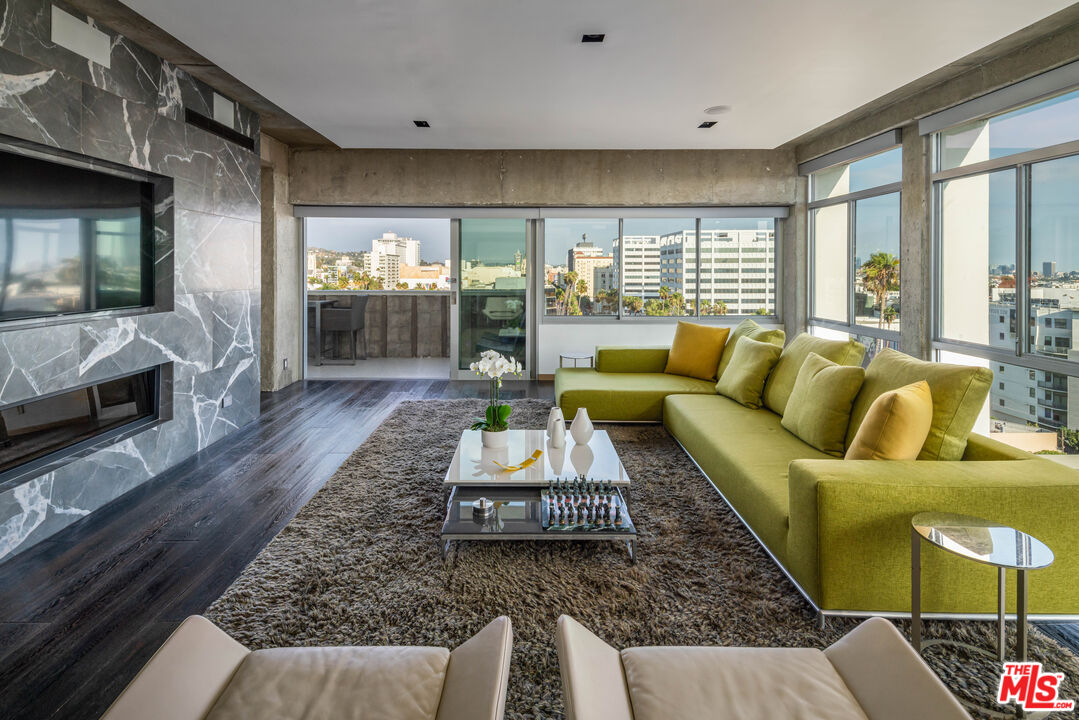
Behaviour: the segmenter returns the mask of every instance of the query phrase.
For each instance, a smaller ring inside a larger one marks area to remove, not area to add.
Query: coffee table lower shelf
[[[443,560],[449,558],[453,542],[461,541],[536,541],[540,542],[553,541],[613,542],[625,544],[632,564],[637,562],[637,533],[629,514],[625,499],[620,490],[616,490],[622,509],[623,526],[619,529],[568,529],[562,528],[544,529],[543,524],[543,510],[540,488],[479,487],[455,486],[450,491],[445,518],[440,535],[440,543]],[[495,515],[484,521],[473,520],[472,502],[482,496],[496,504]]]

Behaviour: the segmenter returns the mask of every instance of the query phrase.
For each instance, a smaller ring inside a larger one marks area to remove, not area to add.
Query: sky
[[[371,241],[386,232],[396,232],[399,236],[410,237],[420,241],[420,260],[431,263],[441,263],[450,257],[450,223],[448,219],[390,218],[307,218],[306,238],[308,247],[315,247],[342,252],[372,251]]]

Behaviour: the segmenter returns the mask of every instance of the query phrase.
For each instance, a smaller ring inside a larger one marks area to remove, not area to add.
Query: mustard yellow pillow
[[[782,347],[770,343],[758,341],[744,336],[736,339],[734,348],[730,362],[721,375],[716,386],[717,393],[724,395],[747,407],[756,409],[761,407],[761,397],[766,380],[781,355]]]
[[[800,439],[815,448],[835,457],[843,457],[845,440],[853,402],[861,387],[865,372],[861,366],[840,365],[810,350],[801,364],[785,407],[781,422],[782,426]],[[772,377],[779,369],[778,363]],[[767,387],[764,395],[767,401]]]
[[[708,380],[715,378],[717,367],[730,331],[728,327],[719,327],[679,321],[664,373],[673,374]]]
[[[846,452],[845,459],[904,460],[916,460],[930,432],[934,412],[933,399],[928,382],[923,380],[881,394],[873,401]]]

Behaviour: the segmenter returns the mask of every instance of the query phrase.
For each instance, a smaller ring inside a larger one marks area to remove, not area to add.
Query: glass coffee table
[[[553,448],[542,430],[510,430],[506,448],[482,448],[479,432],[465,430],[462,435],[442,486],[447,493],[446,516],[439,536],[443,558],[449,557],[453,542],[466,540],[481,541],[602,541],[625,543],[632,562],[636,561],[637,531],[630,515],[627,500],[630,479],[605,431],[595,431],[588,445],[578,445],[567,435],[565,448]],[[536,450],[543,450],[542,456],[530,466],[514,472],[505,472],[495,464],[514,465],[532,456]],[[485,497],[494,510],[486,515],[473,514],[473,502]]]

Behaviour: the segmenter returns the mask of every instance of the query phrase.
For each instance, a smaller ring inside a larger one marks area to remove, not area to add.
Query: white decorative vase
[[[551,445],[556,448],[564,448],[566,444],[566,427],[560,409],[556,408],[552,411],[552,417],[549,423],[548,432]],[[557,409],[557,417],[553,414]]]
[[[554,429],[556,425],[561,425],[564,432],[565,426],[565,420],[561,408],[556,406],[551,409],[546,429],[546,433],[548,437],[554,437]]]
[[[586,445],[590,440],[594,431],[594,427],[588,415],[587,408],[579,408],[571,425],[570,433],[576,443],[580,445]]]
[[[507,446],[508,442],[508,431],[501,431],[493,432],[485,430],[481,430],[481,441],[483,446],[489,448],[503,448]]]

